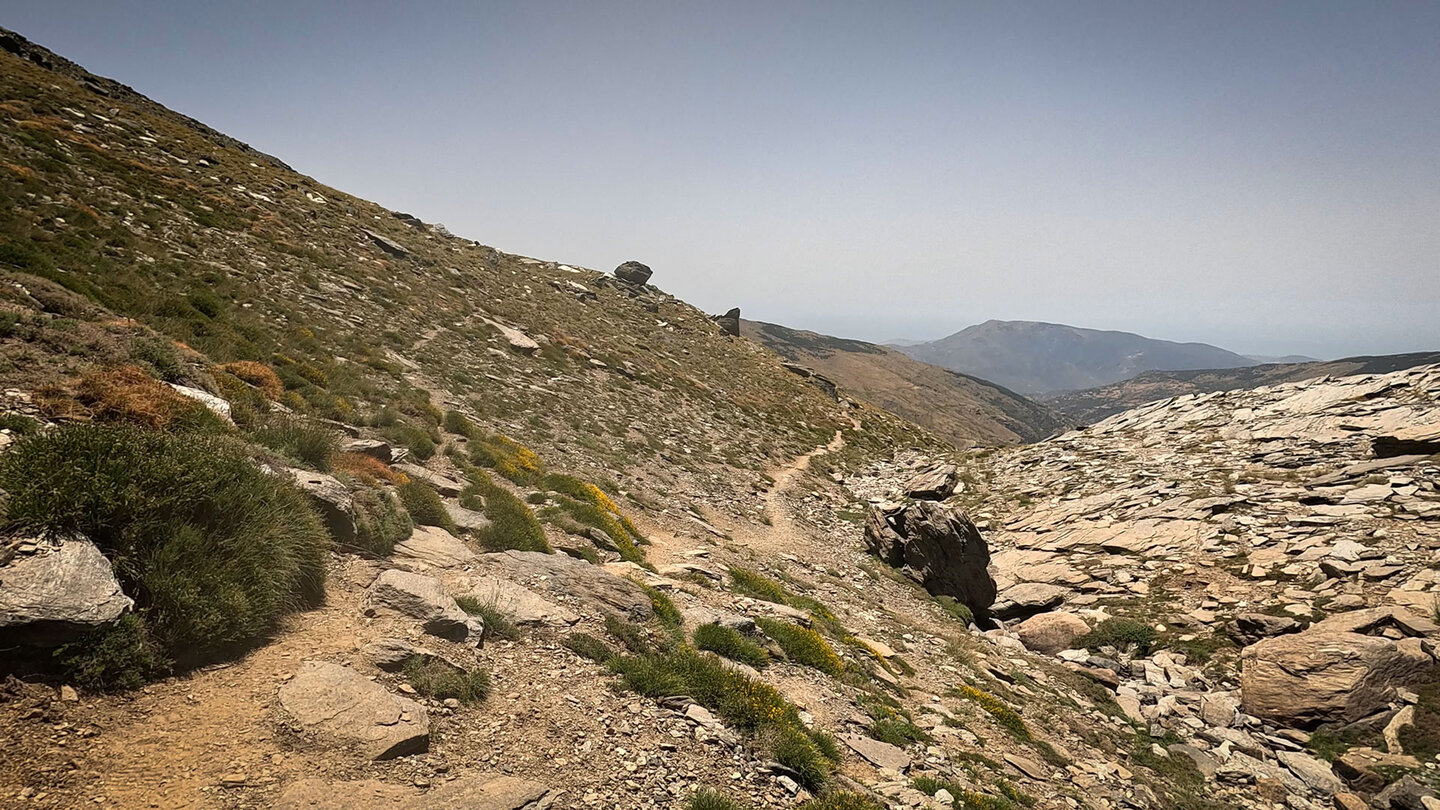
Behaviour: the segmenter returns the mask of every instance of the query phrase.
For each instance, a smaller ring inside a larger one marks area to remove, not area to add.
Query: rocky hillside
[[[1270,363],[1250,367],[1176,371],[1149,371],[1128,380],[1085,390],[1065,392],[1045,398],[1046,404],[1056,409],[1074,424],[1088,424],[1149,402],[1182,395],[1225,391],[1306,380],[1329,376],[1346,376],[1360,374],[1380,374],[1440,362],[1440,352],[1418,352],[1398,355],[1360,356],[1330,361]]]
[[[936,341],[897,347],[902,352],[918,360],[994,382],[1027,395],[1090,388],[1130,378],[1149,370],[1234,368],[1255,365],[1249,358],[1206,344],[1157,340],[1126,332],[1093,330],[1048,323],[990,320]]]
[[[987,446],[1037,441],[1050,435],[1061,425],[1059,419],[1044,406],[983,380],[916,361],[892,348],[859,341],[838,338],[761,322],[743,321],[742,333],[767,347],[795,365],[798,374],[807,369],[833,382],[857,397],[910,420],[958,447]]]

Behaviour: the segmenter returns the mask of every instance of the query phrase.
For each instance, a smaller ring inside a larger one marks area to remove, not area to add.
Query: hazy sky
[[[651,264],[657,285],[713,312],[740,305],[746,316],[865,339],[938,337],[988,318],[1046,320],[1216,343],[1241,352],[1336,355],[1440,348],[1440,2],[899,2],[411,3],[347,2],[145,3],[0,0],[0,24],[276,156],[323,182],[508,251],[606,269],[630,258]]]

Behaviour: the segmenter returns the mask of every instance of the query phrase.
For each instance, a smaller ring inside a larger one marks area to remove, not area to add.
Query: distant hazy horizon
[[[0,24],[277,157],[328,185],[416,215],[503,250],[606,270],[632,258],[653,266],[656,285],[714,313],[739,305],[746,317],[869,341],[939,338],[988,319],[1045,321],[1212,344],[1244,354],[1338,356],[1440,350],[1440,4],[1307,2],[763,3],[299,3],[0,2]]]

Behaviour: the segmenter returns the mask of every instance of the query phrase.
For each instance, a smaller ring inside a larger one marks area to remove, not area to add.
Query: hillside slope
[[[908,419],[960,447],[1038,441],[1053,432],[1061,423],[1046,407],[983,380],[916,361],[894,349],[860,341],[842,339],[761,322],[744,321],[741,334],[758,341],[786,359],[816,371],[862,399]]]
[[[1151,369],[1183,369],[1240,367],[1256,364],[1246,357],[1206,344],[1157,340],[1126,332],[1094,330],[1050,323],[990,320],[933,342],[899,347],[902,352],[918,360],[979,377],[1026,394],[1032,394],[1089,388],[1125,379]]]
[[[1382,374],[1440,362],[1440,352],[1418,352],[1396,355],[1360,356],[1335,360],[1297,363],[1271,363],[1243,368],[1230,368],[1175,371],[1150,371],[1130,379],[1095,388],[1064,392],[1044,399],[1046,404],[1058,411],[1074,424],[1089,424],[1149,402],[1175,396],[1250,388],[1329,376],[1340,377],[1361,374]]]

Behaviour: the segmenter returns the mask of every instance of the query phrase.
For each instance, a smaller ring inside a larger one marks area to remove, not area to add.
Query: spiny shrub
[[[187,666],[264,638],[285,614],[321,600],[330,538],[299,490],[253,465],[242,444],[224,436],[164,434],[125,426],[79,425],[20,440],[0,461],[0,487],[10,495],[4,511],[7,529],[87,536],[108,556],[126,593],[136,600],[144,634],[158,650]],[[105,673],[97,679],[125,684],[124,666],[86,660],[83,652],[69,662],[72,671]],[[96,639],[90,651],[97,655],[114,646]],[[135,624],[123,631],[135,635]]]
[[[333,429],[311,421],[286,415],[270,418],[251,432],[250,438],[258,444],[322,471],[331,470],[331,458],[339,452],[339,434]]]
[[[278,401],[284,392],[284,386],[279,376],[268,365],[255,361],[237,361],[220,365],[219,369],[243,381],[258,390],[270,400]]]
[[[900,718],[888,718],[873,721],[867,729],[867,733],[873,738],[900,747],[904,747],[915,742],[931,742],[931,736],[908,720]]]
[[[799,806],[796,810],[886,810],[883,805],[864,795],[845,791],[836,791],[807,802]]]
[[[686,805],[686,810],[752,810],[753,805],[730,798],[719,792],[707,788],[702,789],[691,796]]]
[[[833,649],[818,632],[789,622],[760,618],[755,621],[765,634],[776,641],[789,659],[796,663],[811,667],[833,677],[839,677],[844,671],[843,663]]]
[[[155,379],[133,364],[106,370],[93,370],[84,374],[77,385],[74,398],[95,421],[128,424],[163,430],[212,432],[224,429],[221,420],[200,403],[181,395],[161,381]]]
[[[1133,645],[1138,655],[1144,656],[1149,654],[1157,639],[1157,632],[1151,625],[1138,620],[1116,617],[1103,620],[1092,630],[1076,639],[1076,644],[1087,649],[1095,650],[1108,646],[1123,650]]]
[[[490,693],[491,683],[488,673],[483,670],[466,670],[437,657],[425,655],[413,655],[405,660],[404,671],[407,680],[421,695],[441,700],[452,698],[464,703],[482,702]]]
[[[834,614],[822,603],[810,597],[795,593],[786,588],[779,582],[744,568],[730,567],[727,571],[735,588],[742,593],[760,599],[786,605],[810,613],[813,619],[840,640],[849,642],[853,639]]]
[[[974,620],[973,612],[968,606],[949,596],[940,595],[934,597],[935,602],[945,611],[964,625],[969,626]]]
[[[562,494],[556,497],[557,508],[580,524],[597,528],[603,531],[614,541],[616,549],[623,560],[646,566],[647,561],[643,552],[636,544],[635,535],[621,523],[616,515],[590,503],[577,500]]]
[[[912,778],[911,787],[928,796],[932,797],[942,789],[948,791],[953,797],[961,794],[964,790],[957,783],[947,780],[942,780],[926,775],[921,775]]]
[[[590,634],[584,633],[571,633],[563,642],[564,646],[582,657],[597,663],[606,663],[616,656],[615,651],[602,640]]]
[[[148,367],[155,375],[164,380],[176,382],[180,381],[182,370],[179,351],[171,340],[147,335],[134,340],[129,349],[130,357]]]
[[[112,689],[135,689],[143,685],[149,676],[163,671],[169,666],[169,659],[146,628],[144,619],[137,613],[125,613],[111,626],[91,631],[78,640],[60,647],[56,652],[56,657],[69,680],[82,687],[99,690]]]
[[[422,461],[427,460],[434,456],[437,447],[435,439],[427,430],[405,422],[400,422],[380,429],[380,434],[390,442],[408,448],[412,456]]]
[[[766,667],[770,660],[769,655],[763,647],[745,638],[738,630],[713,623],[698,626],[694,632],[694,643],[698,649],[711,651],[731,660],[737,661],[758,669]]]
[[[683,618],[679,610],[669,596],[654,587],[644,583],[637,583],[649,598],[656,616],[664,627],[671,629],[679,629],[683,623]]]
[[[988,713],[1002,726],[1006,728],[1019,739],[1026,740],[1031,739],[1031,735],[1023,719],[1015,711],[993,696],[971,686],[962,684],[959,688],[959,692],[962,696],[975,702]]]
[[[478,432],[471,439],[471,456],[473,463],[483,467],[491,468],[504,477],[517,484],[523,485],[533,483],[543,471],[543,464],[535,453],[517,442],[500,434],[486,434]]]
[[[474,595],[455,596],[455,603],[468,614],[482,618],[484,628],[483,639],[500,638],[516,642],[520,636],[519,629],[508,614],[501,610],[493,600],[484,600]]]
[[[445,413],[442,424],[445,430],[451,433],[469,438],[474,438],[484,434],[468,417],[456,410],[450,410]]]
[[[462,493],[462,504],[473,503],[476,497],[483,499],[483,511],[490,523],[477,537],[481,545],[491,551],[511,550],[552,552],[543,528],[525,503],[506,489],[494,483],[483,471],[472,469],[468,500]]]
[[[20,413],[5,413],[0,415],[0,430],[7,430],[16,435],[21,436],[33,435],[38,432],[40,424],[38,420]]]
[[[413,530],[413,521],[397,496],[390,492],[378,489],[363,489],[353,495],[353,513],[356,530],[356,545],[360,550],[379,557],[385,557],[392,553],[395,545],[409,538]]]
[[[827,747],[817,742],[814,733],[797,724],[779,724],[766,729],[761,738],[762,744],[770,748],[776,760],[799,775],[801,783],[815,790],[824,785],[838,760],[838,756],[834,757],[827,756]],[[833,750],[833,740],[830,740],[829,750]]]
[[[644,629],[613,614],[607,614],[604,621],[604,627],[609,634],[624,645],[632,653],[638,655],[647,655],[654,652],[654,645],[650,642]]]
[[[437,526],[453,533],[456,529],[453,519],[446,509],[443,501],[435,490],[424,481],[410,480],[398,485],[397,491],[412,521],[420,525]]]

